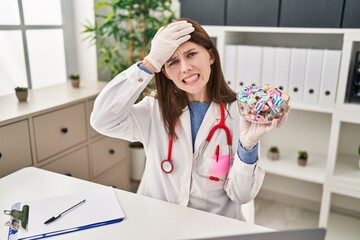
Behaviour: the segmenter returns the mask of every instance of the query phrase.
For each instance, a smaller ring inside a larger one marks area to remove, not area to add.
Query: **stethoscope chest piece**
[[[174,168],[173,163],[169,160],[165,159],[167,160],[163,160],[161,163],[161,168],[164,173],[168,174],[172,172]]]

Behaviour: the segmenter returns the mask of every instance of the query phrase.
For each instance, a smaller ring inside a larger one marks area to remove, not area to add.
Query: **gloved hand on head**
[[[190,33],[194,32],[194,27],[192,27],[192,24],[185,21],[179,21],[168,24],[170,25],[160,28],[157,32],[153,39],[151,43],[151,49],[149,54],[144,58],[149,62],[156,68],[156,72],[160,72],[161,68],[172,55],[179,46],[183,43],[190,39]]]
[[[268,124],[260,124],[251,122],[246,120],[241,115],[240,118],[240,141],[242,145],[243,148],[248,151],[252,149],[267,132],[269,132],[274,129],[282,126],[287,120],[290,109],[290,107],[289,106],[287,112],[283,114],[282,118],[272,120],[272,122]]]

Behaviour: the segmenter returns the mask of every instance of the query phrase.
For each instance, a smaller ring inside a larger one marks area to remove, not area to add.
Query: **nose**
[[[191,70],[192,68],[192,67],[189,61],[185,60],[182,60],[181,63],[181,70],[184,74],[185,73]]]

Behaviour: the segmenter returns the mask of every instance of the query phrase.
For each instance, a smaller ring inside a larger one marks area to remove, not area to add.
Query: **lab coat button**
[[[143,78],[139,78],[138,81],[139,82],[143,82]]]

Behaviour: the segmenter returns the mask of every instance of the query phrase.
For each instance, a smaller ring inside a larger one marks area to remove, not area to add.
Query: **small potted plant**
[[[26,101],[28,96],[28,88],[26,87],[17,87],[14,89],[17,97],[20,102]]]
[[[80,77],[78,73],[73,73],[69,75],[69,78],[73,87],[75,88],[79,88],[80,82]]]
[[[305,166],[307,163],[308,155],[307,151],[303,150],[299,150],[298,153],[298,164],[301,166]]]
[[[267,153],[267,158],[271,160],[278,160],[280,156],[278,147],[274,146],[271,146]]]

